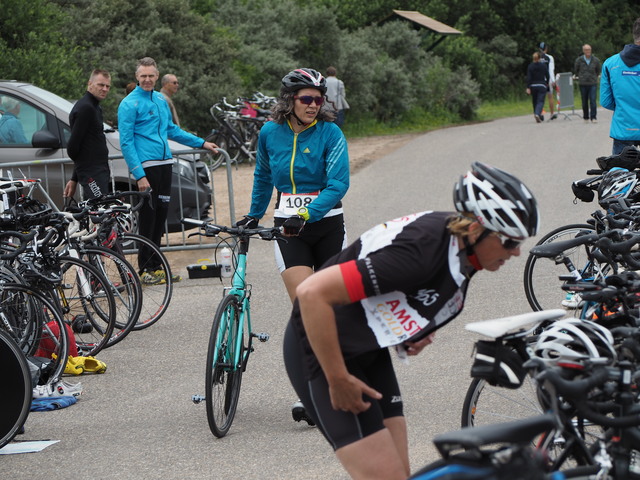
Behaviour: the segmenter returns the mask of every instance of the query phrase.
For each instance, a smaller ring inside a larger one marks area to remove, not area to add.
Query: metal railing
[[[67,158],[19,162],[0,162],[0,177],[13,179],[38,178],[42,181],[33,185],[30,193],[42,201],[49,203],[54,210],[59,211],[63,206],[63,192],[66,182],[70,179],[73,168],[73,161]],[[198,194],[190,195],[195,201],[195,205],[185,205],[186,189],[188,185],[183,185],[183,168],[191,168],[191,177],[195,185],[206,184],[210,189],[210,204],[211,214],[206,215],[218,224],[218,212],[213,172],[208,170],[208,184],[198,180],[200,173],[196,164],[196,155],[209,152],[201,149],[172,150],[174,160],[178,165],[177,203],[179,213],[184,213],[186,208],[199,218],[203,218],[203,207]],[[182,225],[179,231],[169,232],[168,223],[166,223],[161,249],[166,251],[211,248],[216,245],[204,241],[207,237],[198,237],[197,243],[188,240],[188,234]],[[123,160],[123,155],[109,155],[109,160],[111,175],[111,186],[114,191],[125,182],[128,190],[135,186],[135,181],[129,176],[123,177],[123,162],[114,163],[114,161]],[[229,155],[224,149],[218,149],[225,157],[228,197],[228,220],[235,222],[235,206],[233,184],[233,171]],[[172,195],[171,208],[175,208],[176,197]],[[194,161],[184,160],[191,155]]]

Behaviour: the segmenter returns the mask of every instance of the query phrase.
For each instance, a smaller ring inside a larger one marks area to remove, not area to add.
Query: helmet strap
[[[301,120],[295,113],[296,112],[292,111],[291,114],[296,120],[298,126],[305,126],[305,127],[310,125],[310,123],[306,123]]]
[[[482,270],[483,268],[480,263],[475,252],[475,246],[492,233],[492,231],[485,228],[475,241],[474,244],[470,242],[467,236],[463,236],[463,240],[465,248],[465,253],[469,261],[473,267],[477,270]]]

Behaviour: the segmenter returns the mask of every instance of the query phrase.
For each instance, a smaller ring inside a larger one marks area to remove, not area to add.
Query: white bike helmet
[[[613,345],[613,337],[610,331],[596,323],[587,320],[573,319],[565,319],[554,323],[540,334],[534,348],[535,355],[540,358],[549,366],[555,366],[561,363],[577,365],[583,365],[586,361],[609,364],[617,357]]]
[[[631,172],[624,168],[615,167],[604,175],[598,188],[598,196],[599,202],[616,199],[627,198],[637,193],[636,186],[638,186],[638,178],[636,172]]]
[[[454,199],[455,207],[458,212],[468,212],[473,213],[479,222],[487,229],[515,238],[525,238],[535,235],[538,229],[539,221],[539,214],[536,200],[533,195],[523,183],[511,174],[497,168],[478,162],[473,162],[471,170],[458,181],[454,188]]]
[[[137,214],[130,211],[128,212],[120,212],[116,217],[117,222],[119,223],[125,233],[137,233],[138,226],[137,221]]]

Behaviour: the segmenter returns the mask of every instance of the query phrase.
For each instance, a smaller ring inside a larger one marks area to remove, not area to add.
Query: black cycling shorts
[[[309,415],[335,450],[350,444],[385,428],[383,421],[388,418],[403,416],[403,405],[399,387],[388,349],[386,348],[367,353],[346,361],[349,372],[382,394],[382,399],[378,400],[363,397],[372,404],[369,409],[357,415],[351,413],[334,410],[331,404],[327,381],[322,373],[309,380],[305,367],[306,363],[300,343],[294,332],[291,322],[289,322],[284,339],[284,361],[291,383]]]
[[[286,239],[278,239],[275,246],[276,263],[280,272],[295,266],[307,266],[315,270],[319,269],[327,260],[341,251],[346,245],[346,236],[344,224],[344,218],[341,214],[321,219],[316,222],[306,224],[300,235],[296,237],[286,237]],[[285,222],[286,218],[274,218],[274,226],[279,227]]]

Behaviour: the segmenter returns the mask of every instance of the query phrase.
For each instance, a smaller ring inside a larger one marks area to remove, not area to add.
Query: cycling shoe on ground
[[[295,422],[299,422],[303,420],[307,422],[309,426],[315,426],[315,422],[309,417],[304,406],[300,400],[298,400],[293,404],[292,409],[292,416]]]

